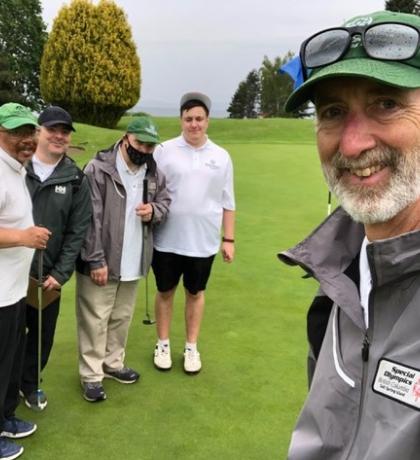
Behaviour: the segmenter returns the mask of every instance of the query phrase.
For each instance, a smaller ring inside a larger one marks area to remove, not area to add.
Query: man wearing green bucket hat
[[[103,377],[111,378],[121,383],[130,384],[137,382],[140,376],[138,372],[126,366],[124,360],[129,327],[133,315],[139,278],[146,277],[151,263],[153,247],[153,227],[165,219],[170,203],[164,176],[157,167],[152,154],[159,141],[157,129],[152,119],[146,116],[132,118],[124,135],[114,146],[100,152],[86,165],[85,172],[90,185],[93,210],[93,217],[77,266],[76,280],[77,286],[76,301],[79,347],[79,372],[83,389],[83,397],[90,402],[104,401],[107,397],[102,384]]]
[[[352,19],[343,26],[321,31],[304,41],[300,52],[304,81],[289,97],[286,107],[289,112],[311,99],[317,109],[316,135],[321,164],[329,188],[337,197],[342,205],[299,245],[279,254],[280,259],[291,265],[299,265],[319,282],[320,289],[309,310],[307,328],[310,347],[310,390],[292,436],[288,460],[413,460],[419,458],[420,446],[420,261],[420,16],[382,11]]]

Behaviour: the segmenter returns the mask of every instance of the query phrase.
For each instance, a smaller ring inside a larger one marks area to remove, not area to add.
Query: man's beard
[[[387,222],[420,197],[420,148],[414,149],[403,153],[396,149],[386,147],[369,150],[355,159],[346,158],[338,152],[329,163],[322,163],[323,172],[330,189],[336,196],[347,213],[356,221],[368,224]],[[390,178],[386,183],[379,185],[367,186],[350,184],[341,177],[343,171],[350,169],[364,169],[375,165],[387,166],[390,170]]]

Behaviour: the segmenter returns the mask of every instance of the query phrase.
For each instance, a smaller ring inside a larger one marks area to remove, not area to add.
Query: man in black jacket
[[[47,228],[53,232],[43,256],[43,300],[41,350],[41,369],[46,366],[52,348],[60,302],[60,289],[73,273],[75,261],[80,251],[91,217],[91,203],[88,183],[83,173],[70,158],[66,155],[74,129],[71,116],[62,108],[55,106],[46,108],[40,115],[38,121],[40,128],[37,150],[27,166],[27,185],[32,198],[34,222]],[[47,404],[46,394],[37,388],[38,380],[38,312],[35,305],[37,297],[29,291],[27,303],[27,340],[21,386],[21,393],[27,406],[41,411]],[[36,254],[31,267],[31,277],[37,279],[39,267],[38,254]]]

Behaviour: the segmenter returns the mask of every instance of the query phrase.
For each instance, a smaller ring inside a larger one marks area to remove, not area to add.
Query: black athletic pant
[[[22,376],[21,389],[25,395],[28,395],[36,390],[38,385],[38,309],[28,305],[26,307],[26,326],[27,328],[26,343]],[[59,297],[42,310],[41,369],[44,369],[48,361],[53,344],[57,320],[59,312],[60,302],[60,297]]]
[[[26,303],[25,299],[22,299],[15,304],[4,307],[0,307],[0,433],[3,429],[4,419],[13,416],[16,408],[19,403],[19,391],[25,344],[25,321]]]

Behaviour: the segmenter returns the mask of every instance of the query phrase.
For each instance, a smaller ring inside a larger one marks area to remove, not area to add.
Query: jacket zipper
[[[361,351],[362,365],[362,376],[360,390],[360,395],[358,415],[357,420],[356,427],[354,433],[346,459],[349,460],[352,454],[359,431],[362,417],[363,410],[364,400],[366,389],[366,380],[368,364],[369,354],[369,348],[370,344],[368,330],[366,330],[362,345]]]
[[[372,301],[376,278],[375,273],[373,269],[374,265],[369,263],[371,274],[372,284],[368,302],[369,322],[368,328],[366,329],[361,348],[362,368],[362,374],[360,394],[360,399],[358,415],[356,427],[348,454],[346,459],[349,460],[351,457],[360,428],[364,405],[365,396],[367,385],[367,379],[371,338],[373,334],[372,328],[373,324],[373,308]],[[369,259],[369,250],[368,252],[368,261]]]
[[[362,359],[364,363],[367,363],[369,359],[369,351],[370,343],[368,335],[368,331],[366,331],[363,342],[362,347],[361,353]]]

